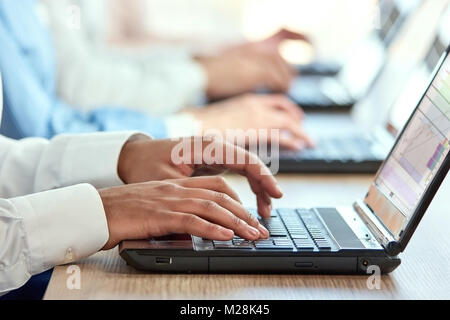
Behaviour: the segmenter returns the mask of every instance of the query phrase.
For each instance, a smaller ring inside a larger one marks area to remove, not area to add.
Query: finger
[[[257,229],[249,225],[237,216],[214,201],[195,198],[189,199],[175,199],[170,202],[170,208],[174,211],[178,212],[180,211],[201,217],[201,218],[231,230],[236,234],[243,238],[250,240],[255,240],[260,238],[261,234]]]
[[[214,240],[225,241],[233,239],[235,233],[231,230],[205,220],[197,216],[191,214],[185,213],[174,212],[168,215],[167,221],[169,225],[167,230],[171,233],[183,234],[186,233],[199,237]]]
[[[294,69],[294,68],[289,65],[282,57],[277,51],[272,57],[272,58],[284,81],[283,85],[284,83],[283,92],[287,92],[289,89],[295,74]]]
[[[296,140],[298,144],[303,143],[308,147],[313,147],[314,145],[313,141],[308,135],[301,127],[300,122],[292,119],[288,116],[286,114],[273,112],[270,116],[274,127],[282,130],[286,130],[288,134],[290,134],[293,140]],[[284,135],[285,138],[282,142],[288,142],[289,136]],[[283,135],[280,134],[279,140],[281,144],[281,139],[283,139]]]
[[[259,215],[264,218],[269,218],[272,208],[272,204],[270,196],[261,188],[261,186],[253,181],[250,181],[250,186],[252,190],[256,195],[257,199],[257,206]]]
[[[290,120],[286,122],[282,128],[287,130],[291,133],[292,133],[293,137],[297,139],[297,141],[304,141],[307,147],[313,147],[314,145],[313,141],[312,140],[309,136],[301,127],[297,122]]]
[[[275,34],[268,39],[271,39],[276,40],[280,42],[287,39],[292,40],[297,40],[302,41],[311,42],[310,38],[306,35],[302,33],[295,32],[285,29],[281,29]]]
[[[247,223],[249,225],[257,229],[263,236],[267,237],[269,234],[266,228],[260,224],[258,220],[247,210],[238,202],[226,194],[224,193],[198,188],[184,188],[181,192],[182,197],[191,198],[213,201]]]
[[[296,139],[294,139],[291,135],[287,136],[282,134],[279,137],[279,142],[278,140],[279,145],[281,148],[290,150],[295,151],[299,151],[303,149],[305,144],[305,143]],[[272,141],[269,142],[272,143]]]
[[[265,200],[263,194],[259,194],[257,197],[257,202],[258,214],[265,219],[270,218],[272,209],[272,204],[268,205]]]
[[[284,95],[274,94],[276,95],[269,95],[267,96],[268,102],[272,103],[275,107],[288,113],[294,117],[294,119],[303,120],[305,116],[303,111],[299,106],[292,102],[289,98]]]
[[[276,198],[281,198],[283,194],[271,172],[257,156],[237,146],[227,143],[224,146],[225,151],[235,155],[235,159],[243,159],[242,163],[236,163],[239,161],[232,161],[234,162],[223,165],[233,171],[246,177],[250,183],[257,185],[270,196]]]
[[[264,59],[265,60],[261,67],[263,68],[264,76],[263,80],[265,85],[274,92],[286,92],[289,86],[292,79],[292,75],[286,75],[283,71],[283,67],[281,67],[278,61],[272,56],[269,56]]]
[[[187,188],[201,188],[210,190],[226,194],[237,202],[242,203],[242,202],[236,192],[231,188],[223,177],[218,176],[216,177],[195,177],[187,179],[175,180],[176,183],[181,186]]]
[[[195,142],[203,144],[202,150],[205,150],[206,146],[213,148],[216,152],[220,152],[228,159],[222,164],[215,163],[210,165],[212,167],[216,167],[225,168],[247,177],[248,181],[254,181],[259,184],[264,191],[269,195],[275,198],[281,198],[283,195],[277,184],[275,179],[270,171],[257,156],[236,145],[220,141],[208,141],[193,137],[191,140],[191,148],[195,148]],[[192,153],[191,158],[192,163],[194,163],[194,156]],[[228,161],[229,156],[233,156],[232,161]],[[198,165],[195,167],[202,167],[206,164]]]

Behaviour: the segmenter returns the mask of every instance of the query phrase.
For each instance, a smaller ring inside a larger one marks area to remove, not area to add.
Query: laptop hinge
[[[353,206],[355,210],[366,225],[373,234],[379,243],[384,247],[387,254],[391,256],[397,256],[401,251],[398,243],[391,234],[378,219],[371,210],[365,203],[361,201],[356,201]]]

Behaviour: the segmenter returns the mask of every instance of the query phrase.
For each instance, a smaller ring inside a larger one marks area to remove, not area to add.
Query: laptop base
[[[248,241],[237,236],[228,241],[217,241],[186,235],[174,235],[146,240],[122,242],[119,249],[122,257],[132,266],[138,269],[156,272],[195,273],[316,273],[339,274],[366,274],[370,270],[388,274],[401,264],[399,258],[389,256],[382,246],[380,246],[362,221],[357,219],[357,213],[349,208],[314,208],[312,209],[279,209],[273,210],[270,218],[257,217],[268,230],[270,235],[268,239]],[[252,214],[257,215],[256,210],[248,209]]]
[[[217,273],[240,274],[295,274],[299,273],[312,274],[372,274],[377,267],[383,275],[395,270],[402,261],[396,257],[388,257],[382,250],[370,253],[356,252],[325,253],[321,255],[293,254],[274,252],[267,254],[237,253],[233,255],[230,251],[197,252],[192,249],[136,249],[120,247],[120,254],[127,264],[139,270],[162,273]]]
[[[382,163],[382,160],[370,160],[358,162],[351,161],[345,162],[334,160],[330,161],[322,160],[302,160],[298,161],[285,159],[281,159],[279,165],[279,173],[292,173],[315,174],[373,174],[377,172]]]

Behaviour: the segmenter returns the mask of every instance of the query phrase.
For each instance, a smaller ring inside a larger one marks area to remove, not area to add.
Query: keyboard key
[[[320,251],[321,250],[331,250],[331,244],[327,241],[323,241],[323,240],[321,241],[316,241],[316,244]]]
[[[227,241],[222,241],[214,240],[213,242],[215,246],[218,245],[231,245],[233,244],[231,240]]]
[[[307,242],[299,242],[294,240],[295,245],[298,250],[313,250],[315,249],[315,245],[311,243]]]
[[[214,245],[214,248],[219,249],[252,249],[254,248],[253,244],[249,241],[243,240],[244,239],[236,240],[236,239],[232,241],[213,241]]]
[[[214,247],[216,249],[235,249],[236,247],[232,244],[215,244]]]
[[[253,249],[254,247],[252,243],[251,243],[241,242],[243,243],[234,244],[234,247],[237,249]]]
[[[277,247],[273,244],[269,245],[255,244],[255,248],[258,249],[277,249]]]
[[[274,241],[275,245],[291,245],[291,241],[288,239],[279,239],[281,240],[275,239]]]
[[[254,242],[256,246],[257,245],[273,245],[273,240],[258,240]]]
[[[295,234],[290,234],[291,238],[294,239],[309,239],[309,237],[305,234],[299,234],[293,233]]]

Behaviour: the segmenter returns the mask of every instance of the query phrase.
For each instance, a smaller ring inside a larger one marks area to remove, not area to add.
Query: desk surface
[[[127,266],[117,253],[117,249],[98,253],[77,263],[81,270],[81,290],[67,290],[66,283],[69,276],[66,265],[55,269],[44,299],[282,299],[450,299],[450,239],[448,230],[450,229],[450,215],[447,197],[450,191],[450,181],[446,180],[412,239],[406,251],[401,255],[402,265],[390,275],[382,276],[380,290],[370,290],[367,286],[367,276],[290,275],[180,275],[146,274]],[[276,201],[275,206],[296,207],[351,205],[355,199],[363,197],[371,180],[370,176],[356,176],[348,175],[334,176],[298,175],[283,175],[278,178],[285,195],[283,199]],[[245,205],[254,206],[254,199],[245,181],[239,177],[229,175],[227,178],[240,195]]]

